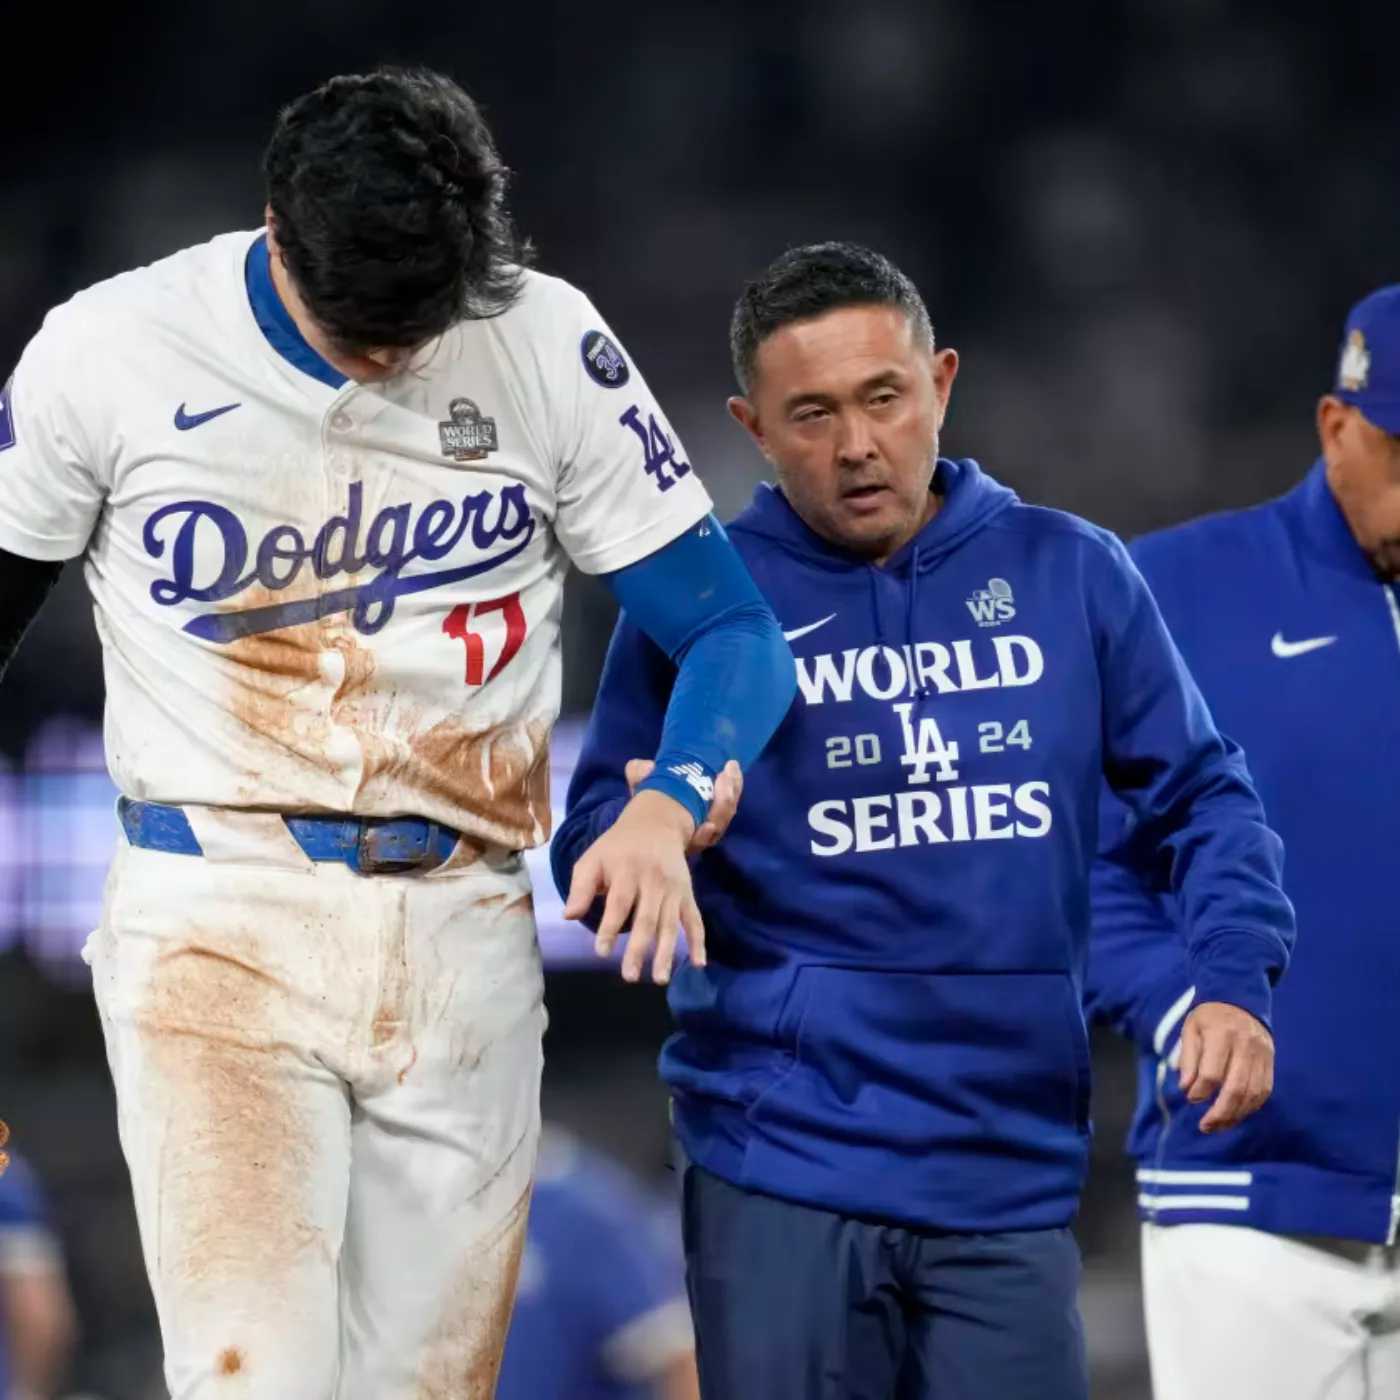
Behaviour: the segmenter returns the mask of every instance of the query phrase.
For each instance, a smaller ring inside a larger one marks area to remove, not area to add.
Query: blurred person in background
[[[1089,1390],[1077,1296],[1080,1258],[1070,1229],[1087,1170],[1090,1056],[1081,1004],[1099,790],[1104,777],[1129,804],[1153,850],[1187,853],[1172,864],[1202,996],[1190,1016],[1200,1044],[1193,1089],[1222,1129],[1252,1113],[1270,1091],[1270,986],[1286,965],[1294,922],[1278,883],[1279,850],[1237,750],[1217,733],[1138,573],[1115,537],[1065,513],[1025,505],[971,461],[939,459],[937,446],[959,359],[938,346],[920,293],[887,259],[853,244],[822,244],[788,251],[743,291],[730,340],[741,394],[729,406],[774,467],[779,486],[762,485],[729,531],[797,647],[800,699],[744,783],[728,833],[696,861],[695,886],[709,933],[707,964],[682,966],[668,997],[679,1030],[661,1056],[685,1157],[683,1224],[701,1384],[707,1400],[986,1400],[1083,1400]],[[569,888],[572,862],[629,802],[628,764],[656,747],[676,669],[624,614],[615,634],[552,856],[559,888]]]
[[[391,69],[333,78],[280,111],[265,153],[264,226],[222,236],[83,291],[48,315],[0,398],[0,669],[68,559],[83,558],[105,656],[107,750],[123,833],[89,956],[173,1395],[325,1400],[331,1395],[489,1394],[509,1320],[538,1135],[543,985],[525,850],[548,839],[548,740],[559,709],[561,592],[571,563],[600,577],[681,668],[654,775],[580,865],[614,925],[633,917],[625,974],[668,977],[679,924],[703,950],[685,853],[727,763],[753,761],[795,691],[791,654],[652,394],[583,292],[529,267],[503,201],[507,174],[473,99],[440,73]]]
[[[1104,796],[1102,857],[1094,872],[1094,925],[1087,991],[1089,1011],[1132,1038],[1140,1053],[1139,1107],[1129,1146],[1137,1163],[1146,1323],[1156,1400],[1379,1400],[1400,1395],[1400,933],[1394,878],[1400,817],[1400,285],[1367,296],[1349,313],[1332,389],[1316,408],[1321,458],[1288,495],[1255,508],[1209,517],[1138,539],[1131,550],[1219,726],[1243,745],[1269,820],[1285,843],[1284,886],[1296,909],[1300,939],[1273,1008],[1279,1044],[1273,1097],[1231,1134],[1202,1133],[1203,1105],[1181,1083],[1178,1065],[1208,1061],[1188,1012],[1202,992],[1180,935],[1183,908],[1167,887],[1172,872],[1121,805]]]
[[[543,1133],[515,1305],[496,1400],[698,1400],[693,1331],[685,1291],[684,1268],[673,1210],[664,1210],[628,1172],[557,1126],[546,1124]]]
[[[76,1320],[58,1238],[53,1230],[40,1184],[24,1160],[12,1154],[7,1168],[0,1170],[0,1400],[53,1400],[76,1338]]]

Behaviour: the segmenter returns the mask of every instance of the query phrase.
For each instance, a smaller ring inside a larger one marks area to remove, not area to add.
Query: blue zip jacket
[[[1085,1170],[1089,1132],[1089,1054],[1081,1004],[1100,785],[1105,772],[1167,853],[1189,918],[1191,967],[1203,993],[1269,1017],[1270,985],[1286,963],[1292,913],[1278,886],[1279,841],[1267,828],[1239,752],[1218,735],[1128,554],[1113,536],[1059,512],[1025,506],[971,462],[941,461],[939,514],[882,569],[850,556],[809,531],[777,490],[764,486],[730,530],[736,548],[784,624],[797,661],[798,698],[747,779],[742,802],[725,840],[697,861],[694,886],[707,926],[708,966],[680,968],[669,992],[677,1029],[661,1055],[681,1144],[691,1160],[741,1187],[850,1214],[931,1229],[981,1231],[1060,1226],[1073,1217]],[[624,762],[655,752],[674,666],[624,618],[615,635],[551,860],[562,889],[578,856],[625,802]]]
[[[1377,579],[1340,513],[1319,464],[1292,493],[1257,508],[1211,517],[1140,539],[1132,550],[1220,727],[1244,745],[1269,818],[1287,846],[1286,885],[1303,937],[1274,1007],[1277,1055],[1274,1093],[1262,1110],[1233,1131],[1207,1136],[1196,1131],[1203,1110],[1185,1103],[1170,1063],[1195,980],[1185,939],[1167,939],[1183,912],[1150,868],[1141,868],[1124,810],[1105,803],[1104,857],[1094,869],[1094,931],[1088,989],[1090,1010],[1131,1036],[1140,1049],[1140,1100],[1129,1148],[1137,1161],[1142,1213],[1162,1224],[1204,1221],[1379,1242],[1395,1241],[1400,1160],[1400,927],[1393,865],[1400,822],[1400,596]]]

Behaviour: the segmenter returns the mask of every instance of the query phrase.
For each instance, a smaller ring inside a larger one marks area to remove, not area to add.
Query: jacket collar
[[[1302,482],[1282,499],[1295,518],[1300,535],[1311,553],[1329,566],[1376,581],[1377,577],[1368,558],[1359,545],[1327,482],[1325,460],[1319,459]]]

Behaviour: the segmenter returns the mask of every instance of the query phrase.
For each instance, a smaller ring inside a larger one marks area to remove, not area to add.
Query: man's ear
[[[1347,423],[1348,406],[1334,395],[1328,394],[1321,397],[1317,407],[1316,420],[1319,442],[1323,456],[1330,462],[1340,457],[1342,449],[1341,439]]]
[[[765,439],[760,426],[756,409],[746,398],[734,396],[727,400],[727,408],[730,414],[752,437],[764,457],[768,457]]]
[[[950,348],[934,349],[931,358],[931,365],[934,391],[937,408],[937,419],[940,429],[943,424],[951,394],[953,383],[959,368],[959,357],[956,351]]]

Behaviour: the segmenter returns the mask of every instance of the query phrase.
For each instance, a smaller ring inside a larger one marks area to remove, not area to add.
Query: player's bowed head
[[[387,378],[407,367],[414,354],[461,320],[488,318],[507,310],[519,295],[531,248],[516,237],[505,201],[508,174],[473,98],[445,76],[422,69],[383,68],[369,74],[337,76],[281,110],[264,155],[268,240],[273,283],[302,335],[334,367],[360,383]]]

